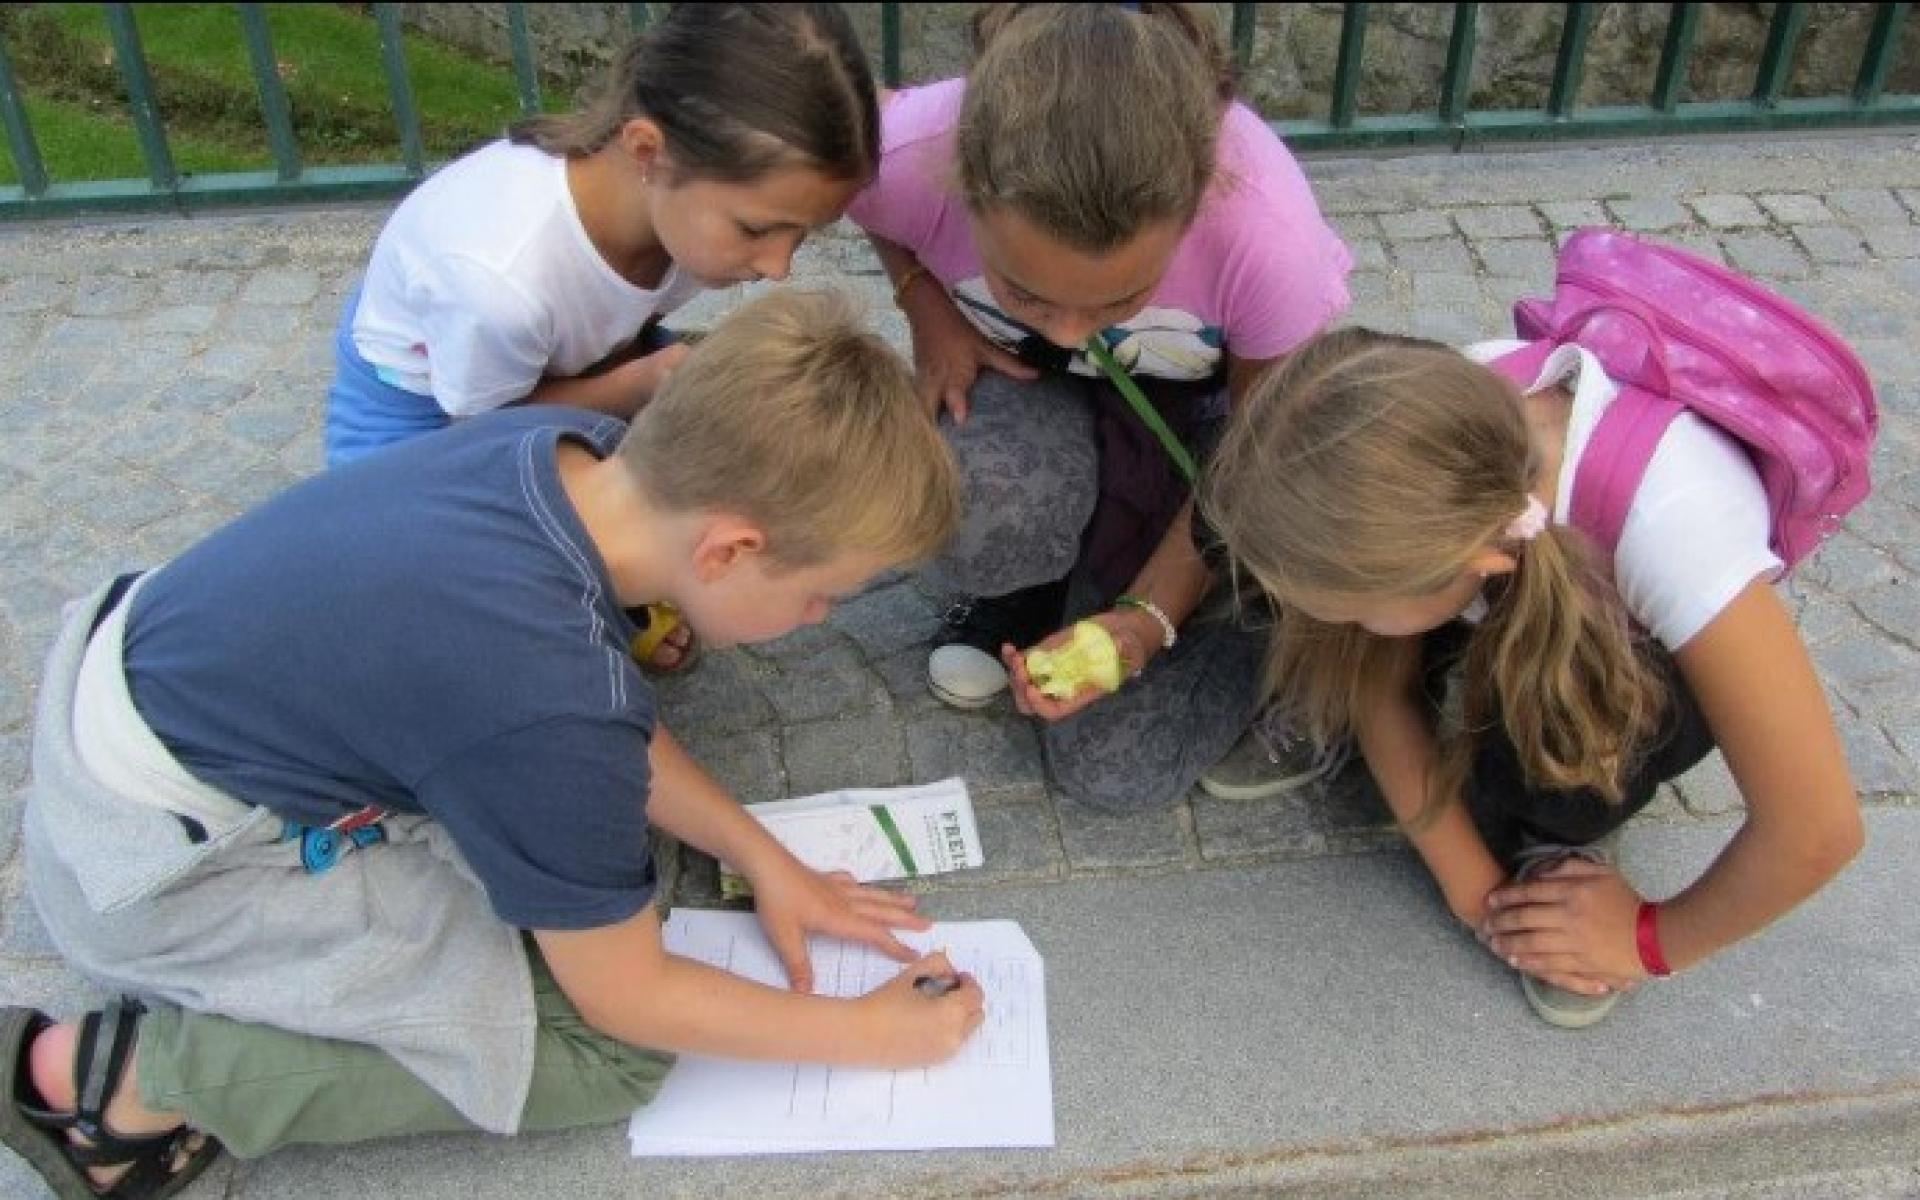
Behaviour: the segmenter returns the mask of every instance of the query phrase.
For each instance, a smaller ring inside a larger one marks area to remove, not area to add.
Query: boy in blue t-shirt
[[[943,442],[919,410],[907,366],[830,296],[784,293],[745,307],[693,353],[635,423],[545,406],[492,415],[301,483],[211,536],[164,567],[70,609],[43,686],[27,827],[29,888],[53,938],[74,965],[105,987],[147,997],[65,1025],[26,1009],[6,1009],[0,1048],[13,1084],[0,1135],[63,1194],[132,1169],[174,1185],[225,1146],[249,1158],[281,1145],[474,1127],[502,1133],[617,1120],[653,1096],[673,1052],[900,1067],[943,1061],[983,1019],[983,995],[971,979],[937,997],[913,988],[913,978],[954,974],[938,954],[857,1001],[812,996],[805,940],[813,932],[849,937],[911,962],[891,927],[925,928],[909,898],[815,873],[797,861],[691,760],[657,719],[651,687],[627,652],[630,607],[667,600],[709,644],[766,640],[817,621],[878,571],[931,554],[952,530],[959,502]],[[725,860],[753,881],[761,921],[794,986],[775,990],[664,951],[649,844],[654,827]]]

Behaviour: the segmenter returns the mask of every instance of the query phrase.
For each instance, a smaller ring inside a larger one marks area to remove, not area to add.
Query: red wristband
[[[1673,973],[1666,960],[1660,943],[1657,925],[1659,907],[1656,903],[1643,900],[1639,907],[1636,922],[1636,941],[1640,963],[1652,978],[1668,978]]]

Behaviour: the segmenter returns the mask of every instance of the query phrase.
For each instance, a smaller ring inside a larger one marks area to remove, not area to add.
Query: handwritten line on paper
[[[681,1057],[652,1103],[635,1114],[628,1131],[634,1156],[679,1156],[986,1147],[1050,1147],[1055,1139],[1042,961],[1018,924],[1007,921],[941,923],[928,932],[902,935],[918,949],[944,948],[957,968],[977,976],[987,996],[986,1021],[953,1060],[930,1069],[887,1071]],[[665,927],[667,949],[772,985],[785,987],[785,976],[750,913],[675,910]],[[817,938],[811,947],[822,994],[860,996],[891,979],[902,968],[878,952],[856,944]]]

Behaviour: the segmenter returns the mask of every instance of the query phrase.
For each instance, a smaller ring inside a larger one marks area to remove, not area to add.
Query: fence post
[[[127,92],[135,127],[153,188],[157,191],[176,191],[179,183],[178,172],[172,159],[156,99],[153,81],[145,60],[131,6],[121,3],[103,5],[115,51],[115,55]]]
[[[4,122],[8,142],[24,194],[31,199],[44,195],[49,184],[44,166],[6,49],[4,37],[0,35],[0,121]]]
[[[378,27],[382,61],[400,133],[404,163],[408,172],[416,177],[425,174],[423,141],[406,62],[397,6],[391,3],[378,3],[373,6]]]
[[[238,5],[243,34],[245,38],[279,179],[286,183],[298,179],[301,173],[300,156],[292,123],[289,101],[279,73],[278,61],[273,49],[270,30],[261,4],[254,3]]]

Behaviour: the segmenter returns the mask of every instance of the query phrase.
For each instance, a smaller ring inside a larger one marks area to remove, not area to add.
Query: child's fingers
[[[984,364],[1001,373],[1016,379],[1029,381],[1039,378],[1038,370],[1014,355],[1005,351],[982,338],[981,343],[985,351]]]
[[[765,929],[769,942],[790,982],[791,990],[798,993],[812,993],[814,981],[805,931],[797,926],[784,926]]]

